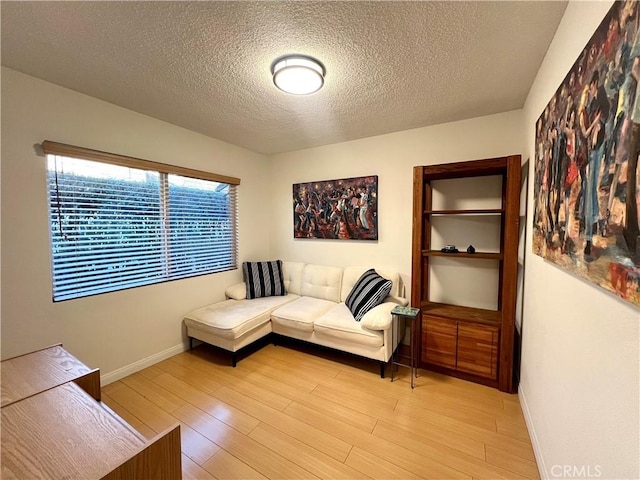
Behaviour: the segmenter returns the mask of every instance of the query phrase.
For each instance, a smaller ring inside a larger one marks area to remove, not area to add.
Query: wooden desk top
[[[120,419],[114,416],[74,383],[67,383],[1,408],[2,425],[1,478],[6,479],[39,478],[48,479],[99,479],[110,473],[144,446],[145,442],[138,433]]]
[[[2,408],[21,400],[67,382],[74,381],[95,398],[100,399],[99,371],[95,369],[90,369],[68,352],[60,344],[0,362],[1,374],[0,396]],[[91,384],[88,389],[86,384]]]

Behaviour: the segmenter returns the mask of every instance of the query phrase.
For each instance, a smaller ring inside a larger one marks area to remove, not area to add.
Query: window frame
[[[147,160],[110,153],[46,140],[42,142],[42,149],[45,154],[49,154],[80,159],[87,160],[92,160],[127,167],[153,171],[162,173],[173,174],[199,179],[213,181],[237,186],[242,182],[239,178],[223,175]]]

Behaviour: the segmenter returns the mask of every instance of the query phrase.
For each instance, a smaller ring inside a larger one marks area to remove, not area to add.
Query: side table
[[[416,350],[418,343],[415,337],[417,334],[416,321],[419,317],[420,309],[411,307],[395,306],[391,313],[396,323],[401,317],[403,320],[403,326],[406,326],[406,321],[410,322],[409,355],[409,365],[398,362],[398,356],[399,344],[394,350],[392,354],[391,377],[393,383],[395,368],[397,366],[402,366],[410,368],[410,376],[411,388],[414,389],[414,378],[417,378],[417,357]],[[392,327],[392,345],[396,345],[396,332],[400,335],[398,323]]]

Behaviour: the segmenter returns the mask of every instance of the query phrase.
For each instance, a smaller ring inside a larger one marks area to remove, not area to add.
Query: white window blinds
[[[181,278],[211,271],[218,271],[236,268],[236,233],[235,222],[236,188],[232,185],[188,178],[175,175],[168,175],[168,190],[169,270],[172,278]]]
[[[54,301],[64,300],[237,268],[236,185],[175,174],[48,154],[48,181]]]

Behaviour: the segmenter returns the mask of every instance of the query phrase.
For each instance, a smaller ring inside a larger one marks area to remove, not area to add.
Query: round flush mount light
[[[274,61],[271,67],[271,71],[274,83],[279,89],[287,93],[298,95],[305,95],[313,93],[319,90],[324,84],[325,69],[321,62],[311,57],[303,55],[289,55],[278,58]]]

